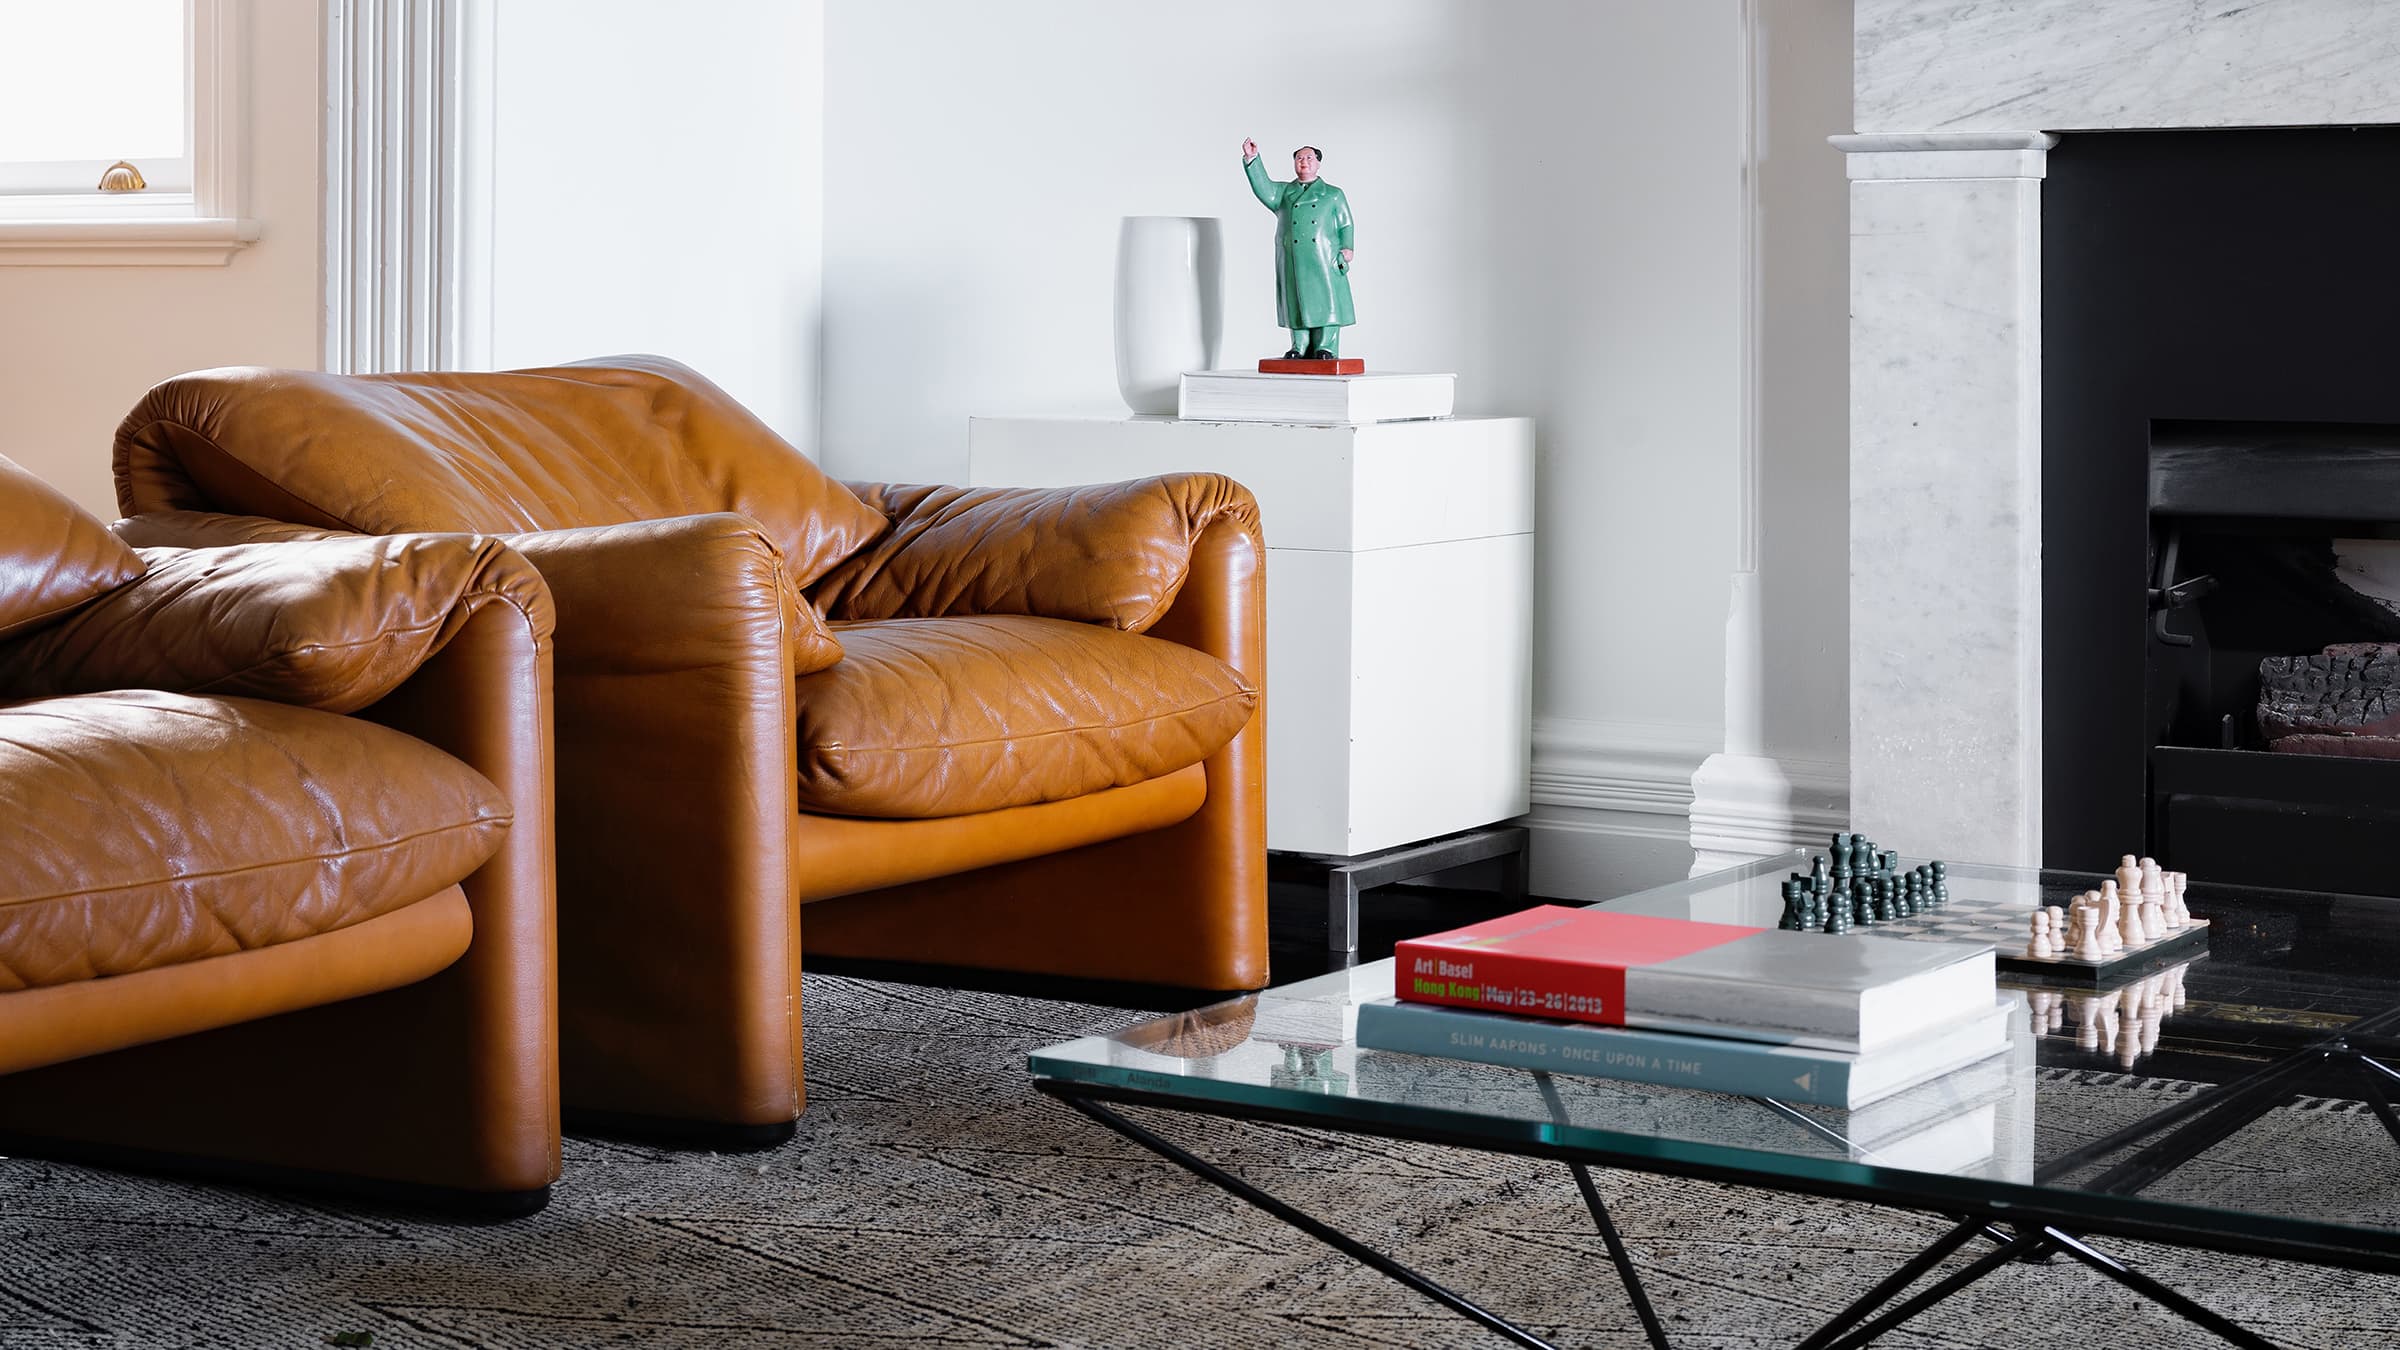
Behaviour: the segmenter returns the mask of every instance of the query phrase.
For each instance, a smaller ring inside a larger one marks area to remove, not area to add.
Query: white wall
[[[1397,0],[1368,7],[1299,7],[1256,0],[1193,7],[1080,1],[836,0],[827,8],[824,460],[845,477],[959,482],[970,413],[1122,413],[1113,380],[1109,295],[1116,228],[1124,214],[1207,214],[1227,220],[1228,364],[1282,351],[1267,268],[1269,217],[1244,186],[1237,147],[1252,135],[1284,176],[1292,146],[1315,143],[1358,216],[1357,324],[1343,348],[1380,368],[1458,370],[1462,411],[1529,413],[1540,423],[1536,708],[1537,883],[1554,894],[1588,893],[1683,872],[1690,773],[1722,744],[1726,585],[1735,561],[1742,377],[1741,8],[1731,0],[1529,0],[1500,4]],[[1439,616],[1432,616],[1425,659],[1440,660]]]
[[[109,461],[115,426],[152,384],[184,371],[232,363],[317,368],[319,362],[320,114],[321,31],[316,7],[292,2],[247,5],[245,63],[247,83],[246,214],[262,223],[261,238],[222,267],[0,267],[0,452],[56,484],[103,520],[117,515]]]
[[[824,17],[818,0],[711,0],[707,4],[666,5],[650,0],[495,0],[490,352],[495,368],[535,366],[609,354],[652,351],[685,361],[713,379],[804,450],[815,453],[821,319]]]

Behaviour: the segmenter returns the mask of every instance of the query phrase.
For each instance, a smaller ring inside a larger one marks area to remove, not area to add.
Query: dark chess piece
[[[1945,862],[1937,860],[1928,864],[1930,871],[1934,901],[1937,905],[1946,904],[1949,899],[1949,889],[1947,883],[1947,867]]]

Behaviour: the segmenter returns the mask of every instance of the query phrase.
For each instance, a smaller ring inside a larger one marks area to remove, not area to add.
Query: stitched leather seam
[[[1063,736],[1131,730],[1158,722],[1182,718],[1245,698],[1255,698],[1255,690],[1226,695],[1176,712],[1161,713],[1130,721],[1097,724],[967,740],[952,740],[916,745],[861,746],[854,743],[827,743],[827,747],[852,753],[889,754],[943,753],[951,750],[997,744],[1033,742]]]
[[[253,863],[217,871],[182,874],[128,882],[96,890],[83,889],[0,901],[0,911],[21,906],[73,899],[93,899],[146,888],[233,877],[301,864],[325,863],[341,859],[372,857],[430,837],[494,823],[514,825],[514,810],[503,816],[479,815],[467,821],[428,829],[362,848]]]

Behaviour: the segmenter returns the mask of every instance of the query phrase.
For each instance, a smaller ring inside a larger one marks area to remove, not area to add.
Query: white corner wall
[[[1214,215],[1227,221],[1227,363],[1281,353],[1267,262],[1270,218],[1245,187],[1237,147],[1254,136],[1281,177],[1292,146],[1315,143],[1358,216],[1357,325],[1343,347],[1379,368],[1457,370],[1462,411],[1531,414],[1539,424],[1535,884],[1551,895],[1599,895],[1683,873],[1692,772],[1723,744],[1726,584],[1736,562],[1742,387],[1741,6],[1732,0],[1520,0],[1507,4],[1390,0],[1368,7],[1298,7],[1258,0],[1175,7],[1082,0],[833,0],[826,16],[824,461],[847,478],[961,482],[970,414],[1122,414],[1112,375],[1110,298],[1115,232],[1124,214]],[[1427,615],[1423,659],[1442,660],[1441,616]]]
[[[0,453],[46,478],[104,521],[118,516],[110,466],[112,433],[149,386],[184,371],[232,364],[319,367],[322,30],[315,5],[258,2],[245,7],[247,215],[261,222],[261,237],[223,267],[0,267]]]
[[[680,359],[714,380],[805,451],[816,454],[822,259],[824,10],[821,0],[716,0],[672,6],[649,0],[494,0],[490,296],[492,364],[498,369],[537,366],[596,356],[650,351]]]

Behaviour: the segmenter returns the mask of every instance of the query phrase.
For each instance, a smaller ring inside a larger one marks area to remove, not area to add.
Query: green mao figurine
[[[1340,328],[1356,322],[1347,270],[1353,255],[1353,222],[1344,192],[1317,176],[1322,154],[1314,147],[1302,146],[1293,156],[1295,181],[1273,181],[1262,166],[1255,141],[1245,140],[1242,150],[1249,183],[1260,202],[1276,213],[1276,266],[1278,323],[1292,332],[1291,358],[1331,359],[1339,355]]]

